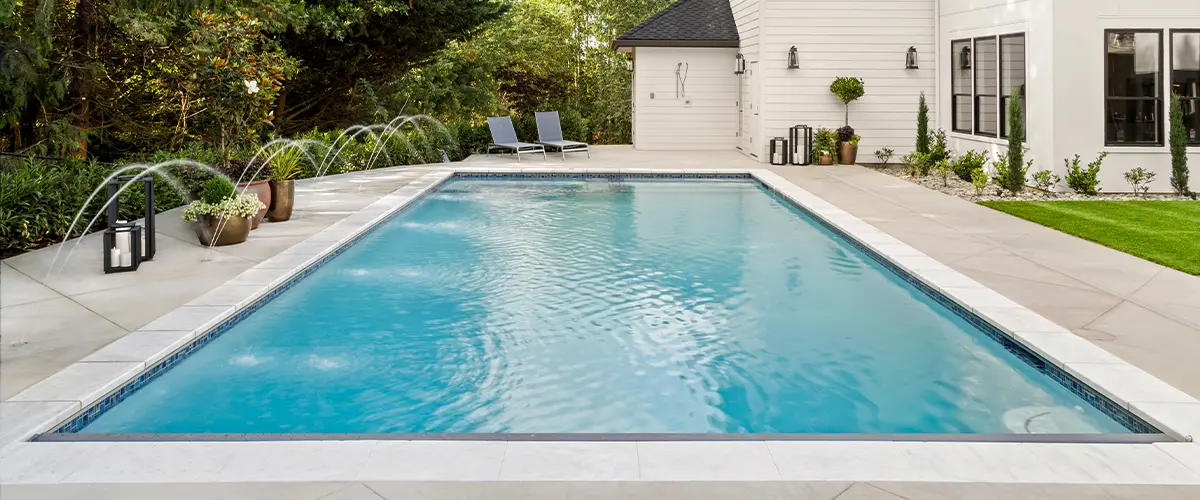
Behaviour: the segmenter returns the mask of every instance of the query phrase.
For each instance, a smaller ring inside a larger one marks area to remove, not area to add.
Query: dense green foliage
[[[1013,193],[1018,193],[1023,190],[1026,181],[1025,173],[1031,165],[1026,165],[1024,158],[1025,148],[1023,144],[1024,134],[1024,120],[1022,116],[1021,96],[1020,87],[1013,89],[1009,100],[1007,112],[1008,124],[1008,135],[1007,152],[1004,156],[1007,162],[1004,176],[998,173],[997,178],[1002,187]]]
[[[234,196],[236,191],[235,187],[228,178],[218,176],[214,176],[203,183],[201,199],[206,203],[212,204],[216,204]]]
[[[1187,163],[1187,132],[1184,126],[1182,106],[1179,95],[1172,93],[1170,101],[1170,111],[1169,115],[1170,125],[1170,132],[1169,141],[1172,165],[1170,183],[1175,192],[1181,196],[1189,194],[1189,171]]]
[[[627,57],[612,50],[610,40],[669,4],[671,0],[256,0],[155,2],[146,0],[13,0],[0,11],[0,150],[92,157],[107,160],[180,148],[197,140],[218,148],[223,164],[271,136],[291,137],[312,130],[337,130],[353,124],[385,122],[400,114],[430,114],[470,141],[484,117],[555,109],[578,118],[566,134],[597,143],[627,143],[630,139],[630,75],[626,69]]]
[[[844,103],[845,109],[845,125],[848,126],[848,119],[849,103],[861,98],[865,94],[864,83],[861,78],[853,77],[837,77],[830,86],[830,91]]]
[[[995,171],[994,180],[998,186],[1014,194],[1021,192],[1025,186],[1028,171],[1032,168],[1033,160],[1029,160],[1024,163],[1015,163],[1007,151],[993,162],[993,170]]]
[[[1080,159],[1080,155],[1076,154],[1073,159],[1064,159],[1064,163],[1066,168],[1067,174],[1064,180],[1070,188],[1078,193],[1086,195],[1096,195],[1099,191],[1099,182],[1098,177],[1101,166],[1108,153],[1102,151],[1095,161],[1088,163],[1086,169],[1081,166]]]
[[[1004,201],[980,203],[986,206],[1001,211],[1194,275],[1200,275],[1200,204],[1190,201],[1074,201],[1028,202]]]
[[[964,181],[971,182],[976,170],[982,170],[986,164],[987,158],[985,154],[974,150],[970,150],[953,161],[952,171],[959,178]]]

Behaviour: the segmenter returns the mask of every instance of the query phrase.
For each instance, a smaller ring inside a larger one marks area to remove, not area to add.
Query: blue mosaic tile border
[[[941,291],[929,285],[839,228],[818,216],[805,207],[788,199],[782,192],[760,181],[760,186],[773,195],[780,201],[796,208],[841,239],[854,247],[908,283],[981,331],[1024,362],[1057,382],[1099,410],[1136,434],[1158,434],[1162,432],[1135,415],[1124,407],[1096,391],[1070,374],[1027,348],[1002,330],[973,312],[963,307]]]
[[[402,207],[393,211],[299,272],[291,276],[283,283],[258,298],[251,304],[206,332],[79,413],[50,432],[55,433],[77,433],[105,412],[193,353],[224,333],[369,234],[373,229],[394,217],[454,179],[549,178],[625,180],[654,178],[685,179],[752,180],[779,200],[796,208],[912,285],[978,328],[1022,360],[1049,376],[1133,432],[1141,434],[1156,434],[1160,431],[1018,343],[1001,330],[951,300],[940,291],[929,286],[848,234],[817,216],[806,208],[791,201],[779,191],[749,174],[641,173],[573,173],[565,174],[543,173],[456,173],[428,189]]]

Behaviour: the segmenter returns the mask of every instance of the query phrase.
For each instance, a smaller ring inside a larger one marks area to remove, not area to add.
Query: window
[[[972,77],[971,70],[972,66],[971,45],[971,40],[960,40],[951,42],[952,118],[952,130],[956,132],[972,133]]]
[[[1106,118],[1105,143],[1110,146],[1153,146],[1162,145],[1162,70],[1162,32],[1153,30],[1105,30],[1106,45],[1105,76],[1106,100],[1105,104]]]
[[[1025,57],[1025,36],[1021,34],[1003,36],[999,37],[1000,77],[1000,103],[999,110],[1000,116],[999,125],[1001,137],[1007,137],[1008,115],[1008,108],[1012,93],[1016,89],[1020,94],[1022,123],[1027,123],[1027,111],[1025,95],[1026,70]]]
[[[997,40],[994,36],[987,38],[978,38],[974,40],[974,63],[973,67],[975,86],[974,101],[975,131],[976,135],[996,136],[998,131],[997,98],[998,91]]]
[[[1183,112],[1183,121],[1190,145],[1200,145],[1200,30],[1172,30],[1171,35],[1171,72],[1172,92],[1180,96]]]

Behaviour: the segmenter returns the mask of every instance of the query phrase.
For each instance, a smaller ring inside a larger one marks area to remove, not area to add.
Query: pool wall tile
[[[1122,393],[1137,394],[1130,389],[1100,393],[1090,387],[1069,371],[1069,364],[1057,366],[1004,330],[1034,333],[1071,333],[1022,307],[997,306],[1007,299],[963,276],[885,233],[772,173],[761,170],[632,173],[629,169],[580,169],[562,173],[562,167],[516,174],[512,169],[460,169],[435,171],[369,205],[365,212],[349,216],[298,244],[297,252],[279,254],[297,267],[255,267],[227,283],[234,286],[260,285],[270,287],[249,304],[222,318],[220,323],[198,335],[194,341],[156,362],[136,377],[54,430],[60,433],[77,432],[106,410],[245,318],[349,247],[376,226],[400,212],[450,179],[502,179],[521,178],[621,180],[635,178],[754,180],[781,200],[790,204],[866,255],[983,332],[1026,363],[1049,376],[1135,433],[1159,433],[1157,429],[1130,411],[1128,403],[1116,403],[1108,396],[1119,397]],[[1142,372],[1145,377],[1162,385],[1166,385]]]

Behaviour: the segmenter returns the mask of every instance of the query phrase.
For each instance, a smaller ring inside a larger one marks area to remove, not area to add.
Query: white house
[[[1152,190],[1169,191],[1170,163],[1167,116],[1170,91],[1184,96],[1192,190],[1200,190],[1200,0],[679,0],[615,40],[616,49],[633,53],[634,147],[643,150],[738,150],[765,163],[771,137],[786,137],[792,125],[835,128],[844,124],[844,106],[827,89],[836,76],[863,78],[867,95],[850,105],[850,123],[861,137],[859,162],[873,161],[871,152],[889,146],[899,156],[910,152],[915,141],[917,96],[924,91],[931,110],[931,125],[946,130],[951,148],[960,153],[971,149],[1002,152],[1007,143],[1005,109],[1010,91],[1024,87],[1027,146],[1038,170],[1050,169],[1065,176],[1064,159],[1079,154],[1086,162],[1107,151],[1100,183],[1105,191],[1128,191],[1122,173],[1139,165],[1158,174]],[[910,49],[916,53],[916,68],[906,67]],[[795,46],[797,67],[789,68],[789,51]]]

